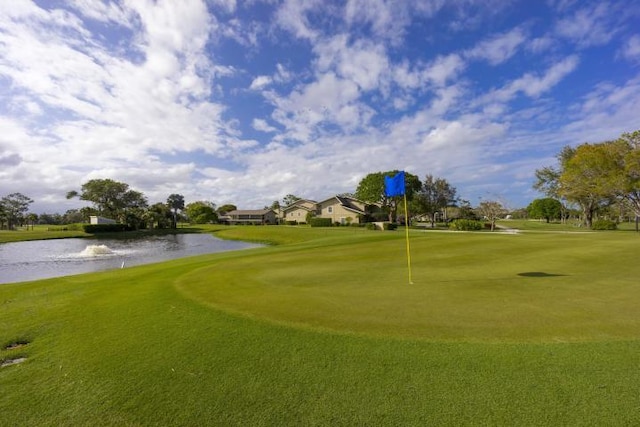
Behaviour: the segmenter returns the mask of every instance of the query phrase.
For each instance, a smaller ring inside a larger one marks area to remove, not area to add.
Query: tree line
[[[640,130],[630,133],[624,133],[616,140],[564,147],[557,156],[558,164],[536,170],[534,188],[547,196],[533,201],[524,211],[524,216],[549,220],[566,218],[577,206],[584,225],[592,228],[594,217],[598,214],[629,211],[635,216],[637,230],[640,217]],[[129,188],[128,184],[108,179],[93,179],[83,184],[80,191],[69,191],[66,197],[91,202],[91,206],[67,211],[64,215],[43,213],[39,216],[28,212],[32,199],[20,193],[12,193],[0,199],[0,228],[9,229],[27,224],[44,223],[50,224],[83,222],[93,215],[108,217],[133,229],[148,228],[176,228],[179,221],[186,220],[196,224],[216,222],[219,216],[236,209],[235,205],[228,204],[218,207],[209,201],[198,201],[187,204],[181,194],[170,194],[166,201],[150,205],[142,193]],[[346,194],[369,204],[367,211],[368,220],[407,221],[413,219],[426,220],[434,227],[436,222],[454,219],[488,220],[493,228],[497,219],[509,213],[503,204],[495,200],[482,201],[474,209],[469,201],[457,198],[457,189],[445,179],[428,173],[422,181],[418,176],[405,172],[405,193],[411,218],[407,219],[402,203],[404,196],[387,197],[385,193],[384,176],[396,176],[398,170],[370,173],[361,180],[353,194]],[[301,198],[288,193],[281,202],[275,200],[269,208],[277,211]]]
[[[596,143],[585,143],[575,147],[565,146],[557,156],[557,165],[543,167],[535,172],[536,180],[534,188],[546,194],[549,198],[558,202],[560,210],[565,210],[573,204],[579,206],[585,226],[592,227],[595,215],[616,205],[620,210],[629,209],[635,215],[637,231],[640,214],[640,129],[630,133],[623,133],[618,139]]]
[[[100,216],[112,219],[133,229],[152,228],[176,228],[179,221],[186,220],[195,224],[216,222],[219,216],[236,209],[236,205],[226,204],[218,207],[213,203],[206,201],[197,201],[186,204],[183,196],[179,194],[170,194],[165,202],[149,204],[146,197],[140,192],[130,189],[128,184],[109,179],[93,179],[83,184],[80,190],[67,192],[67,199],[77,198],[90,202],[91,206],[69,210],[64,215],[44,213],[38,215],[28,212],[32,199],[20,193],[14,193],[0,199],[0,229],[12,229],[17,226],[32,225],[39,223],[53,225],[87,222],[90,216]]]

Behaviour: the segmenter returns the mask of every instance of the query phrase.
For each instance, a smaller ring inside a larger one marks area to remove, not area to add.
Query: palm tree
[[[171,210],[172,208],[173,216],[172,228],[177,228],[177,210],[183,210],[185,206],[184,197],[179,194],[171,194],[167,200],[167,205]]]

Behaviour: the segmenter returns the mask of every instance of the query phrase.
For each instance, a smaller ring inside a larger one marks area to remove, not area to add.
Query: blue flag
[[[394,177],[384,176],[385,188],[385,193],[386,197],[401,196],[405,194],[405,171],[400,171]]]

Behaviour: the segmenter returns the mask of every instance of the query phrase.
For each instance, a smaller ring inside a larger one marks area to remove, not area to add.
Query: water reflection
[[[0,244],[0,283],[10,283],[120,268],[124,265],[131,266],[151,263],[195,255],[251,248],[261,245],[242,242],[222,240],[208,234],[175,234],[177,235],[155,236],[146,238],[125,240],[107,240],[69,239],[32,241]]]

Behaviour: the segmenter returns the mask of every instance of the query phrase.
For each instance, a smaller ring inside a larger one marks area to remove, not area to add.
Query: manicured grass
[[[15,230],[0,230],[0,243],[23,241],[34,240],[55,239],[75,237],[86,237],[90,235],[82,231],[64,230],[59,227],[55,227],[49,228],[45,226],[37,226],[32,230],[22,229],[22,228]]]
[[[407,284],[403,232],[372,232],[351,228],[323,229],[288,227],[229,227],[215,232],[221,236],[286,244],[230,253],[195,257],[154,265],[0,287],[0,349],[18,341],[30,343],[14,349],[0,350],[0,359],[27,357],[25,363],[0,368],[0,425],[516,425],[638,425],[640,385],[640,328],[638,316],[640,266],[634,263],[639,238],[634,233],[540,234],[497,235],[491,234],[411,232],[414,285]]]

